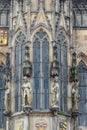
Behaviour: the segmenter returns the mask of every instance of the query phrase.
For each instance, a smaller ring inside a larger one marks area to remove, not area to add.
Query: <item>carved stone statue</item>
[[[6,79],[5,92],[5,103],[4,101],[5,105],[5,113],[9,113],[11,109],[10,107],[12,106],[10,106],[11,104],[10,105],[11,99],[10,95],[11,97],[10,92],[10,83],[9,79]]]
[[[51,86],[51,107],[58,107],[59,105],[59,93],[60,93],[58,81],[58,77],[54,78],[56,79],[53,79]]]
[[[72,111],[74,112],[78,111],[78,106],[79,98],[78,91],[77,86],[78,88],[78,82],[74,82],[72,86]]]
[[[25,76],[24,81],[22,88],[23,92],[23,106],[31,106],[32,104],[32,100],[33,96],[32,92],[32,88],[30,79]]]

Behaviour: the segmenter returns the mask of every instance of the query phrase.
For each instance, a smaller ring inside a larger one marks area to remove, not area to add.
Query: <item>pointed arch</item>
[[[82,50],[80,51],[81,50],[77,51],[77,55],[78,59],[77,62],[78,60],[78,65],[81,60],[85,63],[86,67],[87,65],[87,53],[86,55],[87,52]]]
[[[60,27],[56,36],[56,39],[57,43],[60,42],[62,42],[60,43],[67,46],[68,42],[68,40],[66,32],[62,26],[61,29]]]
[[[84,61],[82,60],[81,60],[78,65],[79,68],[78,69],[82,71],[83,69],[87,69],[87,67]]]
[[[13,48],[15,45],[15,41],[17,37],[20,33],[21,32],[24,36],[25,38],[24,38],[26,42],[26,34],[25,31],[21,28],[19,27],[16,31],[14,36],[12,40],[12,44]]]
[[[32,29],[31,42],[33,42],[33,38],[36,33],[37,32],[41,29],[43,29],[47,34],[49,38],[50,43],[51,42],[53,38],[52,37],[51,33],[50,32],[46,27],[45,25],[41,24],[42,25],[38,25],[35,29],[34,27],[34,32]]]

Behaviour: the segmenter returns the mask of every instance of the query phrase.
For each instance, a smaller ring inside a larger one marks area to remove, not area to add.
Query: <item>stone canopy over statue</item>
[[[22,98],[23,108],[31,108],[32,106],[33,95],[32,86],[31,80],[32,72],[32,63],[30,61],[29,48],[27,45],[25,48],[25,59],[23,68],[23,72],[24,82],[22,86]]]

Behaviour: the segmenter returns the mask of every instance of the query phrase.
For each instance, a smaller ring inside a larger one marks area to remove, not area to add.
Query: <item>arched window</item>
[[[57,39],[58,37],[57,46],[58,52],[57,50],[58,54],[57,52],[58,55],[59,67],[59,78],[60,92],[60,109],[61,111],[65,111],[66,113],[67,109],[67,52],[66,39],[64,34],[62,30],[60,30],[60,34],[59,32]]]
[[[4,113],[5,109],[4,103],[5,89],[5,82],[4,77],[5,71],[5,67],[3,63],[0,63],[0,128],[5,128],[5,117],[3,113]]]
[[[79,126],[87,126],[87,67],[82,60],[81,62],[80,60],[79,65],[78,73],[79,75],[79,85],[78,89],[80,97],[79,106],[79,114],[80,112],[78,120]]]
[[[36,109],[45,109],[49,108],[49,68],[50,70],[49,65],[49,40],[46,32],[45,32],[41,29],[35,34],[34,38],[33,47],[33,68],[34,84],[34,99],[33,103],[34,103],[33,107]]]
[[[15,91],[15,108],[16,112],[21,110],[22,106],[21,101],[22,100],[21,95],[21,90],[20,86],[22,85],[23,81],[23,73],[22,75],[23,69],[22,71],[23,67],[23,63],[25,59],[24,57],[25,55],[25,48],[26,44],[25,41],[25,37],[23,33],[21,31],[16,38],[15,43],[16,47],[15,45],[15,82],[16,86]]]

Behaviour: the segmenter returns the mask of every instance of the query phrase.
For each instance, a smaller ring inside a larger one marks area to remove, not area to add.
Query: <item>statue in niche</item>
[[[5,92],[5,113],[9,113],[11,108],[10,109],[11,105],[10,103],[11,101],[10,88],[10,82],[9,77],[6,77]]]
[[[59,105],[59,93],[60,93],[58,81],[58,77],[56,76],[53,80],[51,86],[51,98],[52,96],[51,101],[51,107],[58,107]]]
[[[24,78],[24,82],[22,87],[23,93],[23,106],[31,106],[32,104],[32,97],[33,99],[32,89],[31,82],[29,78],[25,76]]]
[[[78,88],[78,82],[74,82],[72,86],[72,111],[74,112],[78,111],[78,106],[79,98],[78,91],[77,86]]]

